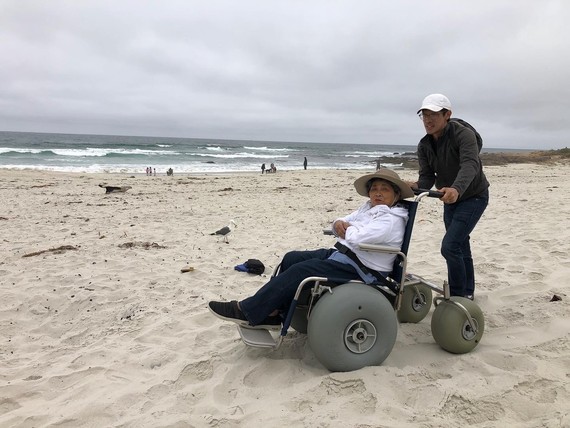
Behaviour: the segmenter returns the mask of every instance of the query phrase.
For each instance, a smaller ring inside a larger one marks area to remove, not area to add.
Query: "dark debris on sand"
[[[162,246],[154,242],[152,243],[148,242],[137,241],[133,242],[129,242],[117,245],[121,248],[130,248],[141,247],[147,250],[152,248],[157,249],[163,249],[167,247],[163,246]]]

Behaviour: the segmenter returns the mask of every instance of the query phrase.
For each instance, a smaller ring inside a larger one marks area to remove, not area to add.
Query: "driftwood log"
[[[133,187],[129,186],[112,186],[105,183],[101,183],[100,185],[99,183],[99,187],[107,189],[106,190],[105,194],[116,192],[125,192]]]
[[[25,254],[21,257],[30,257],[40,255],[44,253],[47,253],[60,254],[66,251],[71,250],[78,250],[78,248],[70,245],[64,245],[56,248],[52,248],[45,250],[38,251],[26,254]]]

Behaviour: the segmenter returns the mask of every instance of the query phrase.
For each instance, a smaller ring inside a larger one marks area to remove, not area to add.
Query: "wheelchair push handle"
[[[413,191],[415,195],[419,195],[426,192],[428,197],[439,198],[443,197],[444,193],[439,191],[426,189],[413,189]]]

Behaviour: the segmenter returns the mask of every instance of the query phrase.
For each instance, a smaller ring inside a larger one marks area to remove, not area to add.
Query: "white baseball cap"
[[[451,110],[451,103],[445,95],[441,94],[431,94],[423,99],[421,108],[419,109],[417,113],[420,113],[421,110],[426,109],[431,111],[438,112],[444,109]]]

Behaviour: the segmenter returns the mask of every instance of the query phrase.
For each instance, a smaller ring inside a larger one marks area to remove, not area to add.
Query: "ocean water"
[[[401,167],[401,157],[415,157],[416,146],[284,142],[146,137],[12,132],[0,132],[0,169],[31,169],[70,172],[99,173],[145,173],[147,166],[156,169],[157,173],[164,174],[169,167],[176,173],[214,173],[260,171],[263,162],[268,169],[272,162],[278,170],[303,170],[303,159],[307,158],[309,169],[374,169],[379,158],[383,167],[396,168]]]

